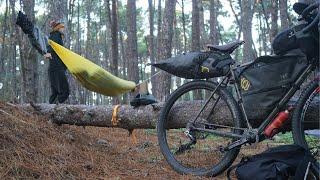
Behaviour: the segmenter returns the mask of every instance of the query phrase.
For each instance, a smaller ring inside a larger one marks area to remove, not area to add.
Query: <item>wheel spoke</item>
[[[161,112],[158,124],[158,133],[160,148],[167,161],[176,170],[181,173],[187,173],[192,172],[198,175],[214,175],[226,169],[228,164],[232,162],[239,152],[239,148],[225,152],[221,150],[234,140],[233,136],[227,137],[219,134],[231,133],[240,134],[239,126],[240,124],[240,113],[235,101],[225,90],[217,88],[215,84],[209,82],[201,81],[199,82],[192,82],[178,88],[169,98]],[[182,119],[181,123],[182,128],[178,129],[165,129],[170,120],[176,118]],[[205,130],[213,130],[217,133],[210,132]],[[188,104],[187,108],[181,104]],[[195,119],[197,123],[192,123]],[[217,92],[213,93],[216,88]]]

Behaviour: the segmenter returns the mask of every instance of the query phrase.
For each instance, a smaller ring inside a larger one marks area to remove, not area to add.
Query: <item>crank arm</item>
[[[238,140],[233,142],[226,147],[225,146],[224,151],[228,151],[240,146],[249,142],[249,140],[245,137],[242,138]]]
[[[257,143],[262,141],[266,138],[265,137],[264,135],[256,135],[251,137],[246,135],[243,135],[240,139],[233,142],[223,149],[226,151],[227,151],[240,146],[245,144],[250,143],[248,144]]]

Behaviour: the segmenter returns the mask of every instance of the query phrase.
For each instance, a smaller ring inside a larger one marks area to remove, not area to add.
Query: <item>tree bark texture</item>
[[[204,5],[202,1],[204,0],[198,0],[199,15],[199,19],[200,33],[200,47],[201,45],[200,49],[202,49],[206,43],[207,45],[208,43],[208,39],[206,35],[205,29],[204,14]]]
[[[281,30],[285,30],[284,29],[289,27],[289,22],[288,9],[287,0],[279,0],[280,17],[281,25]]]
[[[160,47],[158,47],[160,51],[159,54],[159,58],[160,60],[164,60],[171,57],[172,46],[173,32],[173,27],[175,12],[176,1],[169,0],[165,0],[165,7],[163,20],[162,25],[162,30],[159,39],[160,37]],[[168,94],[169,96],[171,83],[170,75],[167,73],[162,73],[157,80],[158,80],[159,83],[157,97],[160,101],[165,101],[165,100]]]
[[[186,28],[186,21],[184,9],[184,0],[181,0],[182,19],[183,33],[183,40],[184,48],[184,52],[187,52],[187,43]]]
[[[138,83],[139,79],[138,58],[137,39],[137,27],[136,23],[137,21],[136,0],[128,0],[127,3],[127,31],[128,39],[127,43],[128,51],[128,78],[136,83]]]
[[[243,36],[243,39],[245,42],[243,50],[243,62],[248,62],[254,60],[256,57],[255,50],[254,52],[253,46],[252,27],[252,23],[255,6],[255,0],[242,0],[241,3],[241,13],[242,15],[241,20]]]
[[[192,0],[192,35],[191,50],[194,51],[200,51],[200,36],[201,32],[200,15],[200,9],[199,5],[201,0]],[[193,93],[194,99],[201,99],[201,93],[197,91],[195,91],[194,95]]]
[[[278,0],[271,0],[271,23],[270,36],[269,34],[270,38],[270,39],[271,44],[273,40],[276,35],[277,35],[278,31],[278,12],[279,8],[278,4]]]
[[[117,8],[117,4],[118,4],[117,0],[112,0],[111,20],[111,30],[112,48],[112,58],[111,65],[112,73],[116,76],[118,76],[118,53],[119,55],[118,49],[119,51],[118,44],[118,21]],[[117,104],[120,102],[119,97],[113,97],[112,102],[113,104]]]
[[[217,14],[217,10],[216,6],[218,5],[217,0],[210,0],[210,18],[209,22],[210,26],[210,44],[213,44],[218,45],[219,43],[218,34],[219,34],[217,26],[218,26]]]
[[[22,102],[31,102],[29,101],[37,102],[38,88],[38,81],[39,77],[38,70],[37,53],[35,49],[31,47],[30,43],[27,37],[27,36],[21,34],[21,38],[19,46],[20,50],[21,67],[22,77],[22,85],[21,90],[22,98],[21,96]],[[35,21],[35,13],[34,9],[35,5],[35,1],[33,0],[26,0],[21,2],[23,2],[23,9],[30,20],[34,23]]]
[[[164,102],[151,105],[143,106],[136,108],[128,105],[112,106],[104,106],[68,105],[42,104],[37,104],[35,109],[28,104],[20,105],[22,109],[28,112],[31,112],[35,110],[45,116],[54,123],[59,124],[65,124],[81,126],[113,127],[128,129],[154,129],[158,120],[161,109],[164,105]],[[171,128],[183,128],[190,119],[190,117],[195,117],[202,104],[195,101],[187,101],[175,104],[175,105],[171,111],[168,127]],[[215,121],[211,123],[223,125],[232,125],[231,120],[230,111],[224,106],[217,106],[215,117]],[[319,109],[317,105],[311,106],[312,108],[307,115],[308,121],[313,122],[312,127],[319,128]],[[252,122],[254,126],[257,126],[258,121]]]
[[[154,37],[154,8],[155,4],[153,4],[152,0],[148,0],[149,18],[149,28],[150,26],[149,33],[150,37],[149,38],[149,47],[148,47],[150,58],[150,62],[153,63],[155,62],[155,54]],[[155,67],[151,66],[151,75],[152,77],[155,73],[156,72]],[[151,80],[152,87],[155,87],[156,83],[157,83],[153,77]],[[154,94],[156,93],[156,89],[154,88],[152,88],[152,93]]]
[[[191,47],[192,51],[199,51],[200,49],[200,20],[199,22],[200,18],[199,1],[201,0],[192,0],[192,42]]]

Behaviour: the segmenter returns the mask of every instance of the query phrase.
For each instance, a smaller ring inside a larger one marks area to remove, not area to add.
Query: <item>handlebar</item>
[[[301,17],[305,19],[307,19],[311,12],[315,9],[319,8],[320,3],[319,1],[310,5],[306,8],[305,8],[301,14]],[[303,33],[306,33],[311,30],[314,26],[318,24],[320,16],[320,12],[318,10],[317,15],[314,19],[313,19],[311,23],[302,30]]]
[[[314,20],[307,26],[301,31],[304,33],[306,33],[311,30],[314,26],[318,24],[319,19],[320,15],[320,13],[318,13]]]
[[[301,14],[301,16],[305,18],[306,16],[307,18],[307,14],[308,16],[310,12],[315,9],[318,8],[319,4],[319,2],[315,2],[317,3],[314,3],[310,5],[303,10]]]

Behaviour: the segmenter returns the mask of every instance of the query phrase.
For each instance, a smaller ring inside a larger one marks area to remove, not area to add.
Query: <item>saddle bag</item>
[[[307,66],[308,62],[306,57],[299,49],[288,52],[290,53],[280,56],[266,56],[258,57],[255,61],[241,69],[238,78],[237,83],[239,84],[242,97],[246,113],[251,123],[252,121],[254,126],[259,124],[259,122],[263,121],[276,105],[283,97],[295,81]]]
[[[229,65],[233,63],[234,61],[228,53],[224,53],[217,51],[209,51],[205,52],[191,52],[173,57],[166,60],[155,63],[151,65],[167,72],[171,74],[182,78],[191,79],[203,79],[223,76],[227,74],[229,70]]]

